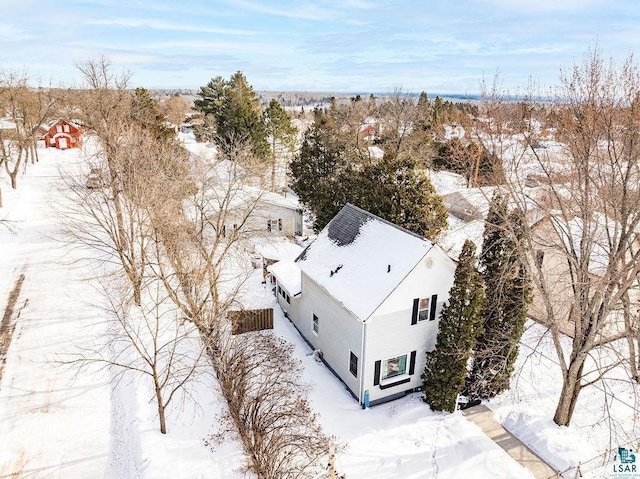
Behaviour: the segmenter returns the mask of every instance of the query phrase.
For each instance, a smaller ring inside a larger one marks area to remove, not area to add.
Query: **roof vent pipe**
[[[391,270],[391,265],[389,264],[387,270],[387,272],[388,274]]]

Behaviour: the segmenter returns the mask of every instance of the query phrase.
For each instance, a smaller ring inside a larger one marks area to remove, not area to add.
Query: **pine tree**
[[[275,191],[276,187],[276,167],[278,161],[286,161],[287,154],[291,154],[295,146],[297,134],[297,129],[291,123],[291,119],[278,100],[272,99],[262,115],[266,135],[270,143],[271,179],[271,189]]]
[[[366,166],[360,170],[352,172],[349,181],[353,184],[346,189],[348,201],[382,218],[427,238],[435,242],[443,229],[447,227],[448,215],[442,197],[438,195],[429,179],[419,167],[413,157],[384,157],[381,161]]]
[[[200,98],[195,100],[194,105],[201,115],[201,123],[198,129],[198,136],[202,138],[214,138],[219,147],[225,150],[235,146],[239,143],[248,143],[259,158],[266,159],[269,153],[269,147],[260,108],[260,102],[256,93],[248,83],[243,73],[239,71],[226,80],[219,76],[212,79],[198,94]],[[215,124],[215,136],[210,130]],[[206,121],[210,117],[215,121]]]
[[[454,283],[450,291],[449,302],[444,308],[440,318],[436,350],[427,354],[425,369],[422,377],[423,383],[424,401],[430,404],[430,409],[454,412],[456,397],[463,389],[467,372],[467,364],[478,335],[482,329],[482,312],[486,299],[481,277],[476,268],[475,245],[468,240],[464,243],[454,277]]]
[[[151,96],[148,90],[144,88],[138,87],[135,91],[133,98],[131,112],[131,120],[139,126],[146,130],[151,132],[159,140],[168,140],[174,136],[174,132],[166,125],[166,117],[162,114],[156,101]]]
[[[441,97],[440,96],[436,96],[433,107],[432,118],[432,124],[435,129],[440,128],[444,124],[445,120],[445,106]]]
[[[315,217],[314,228],[317,232],[324,227],[348,201],[382,218],[432,240],[436,239],[447,224],[448,216],[441,197],[437,194],[429,179],[411,156],[395,157],[386,156],[376,163],[366,162],[354,148],[349,139],[338,132],[343,123],[338,123],[332,115],[316,110],[314,123],[305,135],[300,151],[292,161],[290,167],[292,178],[291,186],[298,195],[301,202]]]
[[[419,130],[424,131],[429,131],[431,128],[432,119],[431,116],[431,103],[426,92],[422,91],[420,95],[417,102],[416,109],[417,119],[416,123]]]
[[[519,341],[524,329],[528,308],[532,300],[531,280],[526,267],[524,246],[525,222],[522,212],[518,210],[508,213],[507,200],[497,194],[492,200],[486,222],[480,264],[487,294],[487,302],[483,312],[483,324],[484,332],[479,337],[474,350],[474,363],[466,390],[467,394],[475,397],[490,398],[509,388],[510,378],[518,351]]]
[[[314,124],[307,130],[299,152],[290,163],[291,181],[291,187],[298,195],[300,201],[314,217],[314,230],[319,231],[326,225],[349,200],[345,191],[352,185],[347,149],[341,138],[337,133],[338,128],[332,116],[315,108],[314,113]]]

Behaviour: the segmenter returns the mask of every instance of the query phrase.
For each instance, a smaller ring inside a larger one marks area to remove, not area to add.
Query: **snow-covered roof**
[[[299,267],[294,261],[288,260],[284,260],[269,266],[267,270],[273,274],[281,285],[285,288],[290,295],[295,296],[301,292],[301,272]]]
[[[15,129],[16,127],[15,122],[12,120],[8,118],[0,118],[0,129]]]
[[[476,255],[480,253],[483,241],[483,236],[485,221],[480,219],[476,219],[467,223],[463,223],[447,230],[441,237],[438,242],[439,246],[452,258],[457,259],[461,253],[464,242],[468,239],[474,242],[476,246]]]
[[[470,221],[476,219],[484,219],[489,211],[490,202],[495,190],[495,187],[479,187],[477,188],[466,188],[450,193],[443,195],[443,201],[446,208],[450,213],[466,221]]]
[[[259,253],[262,257],[278,261],[288,260],[293,261],[299,256],[303,249],[304,248],[282,237],[269,237],[267,238],[257,238],[254,245],[256,253]]]
[[[429,251],[434,244],[423,238],[348,203],[329,223],[319,234],[315,241],[308,246],[296,261],[299,269],[321,286],[334,298],[359,319],[365,321]]]
[[[369,156],[374,159],[382,159],[384,156],[384,152],[380,147],[376,146],[368,146]]]
[[[282,195],[272,192],[255,187],[249,186],[244,186],[243,189],[257,199],[259,197],[263,202],[271,205],[293,210],[296,211],[302,209],[295,199],[286,197]]]

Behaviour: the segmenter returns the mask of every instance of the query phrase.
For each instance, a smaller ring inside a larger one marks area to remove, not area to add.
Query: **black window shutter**
[[[281,232],[282,228],[282,219],[278,219],[278,228]]]
[[[417,324],[418,318],[418,316],[419,298],[417,298],[413,300],[413,310],[412,314],[411,325],[413,325]]]
[[[375,362],[374,371],[374,385],[379,385],[380,381],[381,361],[379,360]]]
[[[429,320],[432,321],[436,319],[437,296],[437,295],[438,294],[435,294],[431,296],[430,307],[430,313]]]
[[[270,231],[271,231],[271,220],[267,220],[267,230]]]
[[[412,351],[410,356],[409,371],[409,375],[413,375],[415,372],[415,365],[416,355],[416,351]]]

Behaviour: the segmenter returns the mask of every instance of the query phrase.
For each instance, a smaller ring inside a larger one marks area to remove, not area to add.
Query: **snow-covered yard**
[[[28,166],[26,174],[19,177],[18,190],[10,191],[5,176],[0,176],[5,207],[0,210],[0,219],[12,220],[15,234],[0,226],[0,310],[3,314],[7,299],[20,273],[26,275],[15,310],[20,310],[0,385],[0,477],[69,478],[243,478],[237,470],[243,460],[240,445],[232,438],[211,448],[204,441],[215,432],[222,406],[213,378],[205,375],[193,387],[193,396],[169,411],[167,436],[159,434],[151,390],[146,382],[130,376],[114,384],[106,373],[89,369],[81,374],[55,363],[56,358],[73,351],[74,346],[100,338],[104,333],[100,311],[87,267],[91,253],[57,240],[60,222],[54,207],[65,201],[65,185],[58,175],[58,166],[85,161],[86,150],[40,150],[40,163]],[[270,290],[262,282],[261,270],[256,270],[251,287],[256,300],[275,307],[274,332],[295,345],[295,356],[303,363],[309,398],[324,427],[343,446],[337,454],[336,467],[349,478],[531,478],[530,474],[460,414],[433,413],[417,394],[363,411],[341,383],[315,356],[277,306]],[[551,420],[560,385],[557,369],[551,364],[552,351],[538,326],[529,327],[523,342],[540,347],[535,355],[523,346],[513,390],[488,404],[505,426],[561,471],[619,444],[610,442],[609,434],[613,425],[602,420],[603,394],[598,388],[583,392],[572,427],[559,429]],[[628,384],[614,385],[617,399],[606,403],[616,414],[616,425],[626,425],[631,437],[638,437],[629,406],[634,391]],[[605,475],[602,469],[583,475],[594,478]]]

